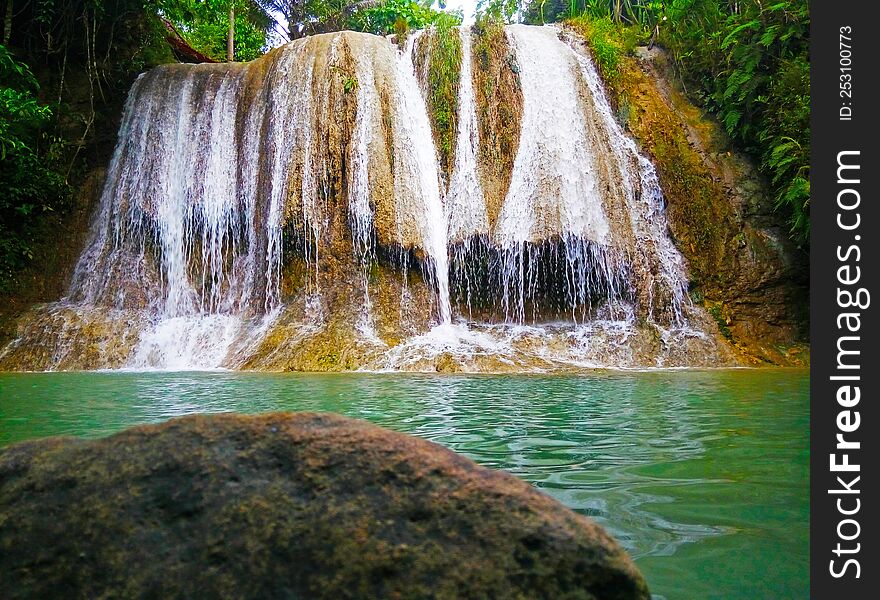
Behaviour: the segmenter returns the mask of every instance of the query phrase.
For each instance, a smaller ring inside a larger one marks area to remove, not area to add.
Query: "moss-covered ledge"
[[[637,39],[625,30],[608,28],[605,24],[579,18],[564,25],[583,39],[595,58],[618,119],[654,163],[666,198],[670,233],[689,264],[691,299],[705,307],[718,324],[720,332],[748,362],[801,366],[809,361],[808,338],[808,259],[787,237],[783,216],[774,212],[770,190],[749,159],[735,150],[719,124],[687,99],[662,48],[637,46]]]
[[[459,117],[458,100],[462,47],[458,31],[449,20],[442,20],[437,26],[428,30],[419,39],[414,58],[414,65],[426,99],[428,112],[441,169],[447,186],[451,178],[454,161],[454,149]]]

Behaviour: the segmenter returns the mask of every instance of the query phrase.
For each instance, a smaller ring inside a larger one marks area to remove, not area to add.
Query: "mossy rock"
[[[186,417],[158,425],[137,427],[98,441],[58,437],[22,443],[0,451],[0,574],[5,598],[365,598],[649,599],[644,579],[622,549],[595,522],[576,514],[512,475],[486,469],[434,443],[333,414],[280,413],[257,416],[219,415]]]
[[[472,63],[477,111],[477,121],[479,137],[479,172],[486,203],[490,229],[494,228],[511,181],[514,161],[519,146],[523,107],[524,103],[515,52],[507,37],[502,23],[489,20],[473,27]]]
[[[774,212],[771,190],[748,159],[734,149],[720,124],[691,102],[679,83],[668,56],[661,48],[630,47],[626,40],[628,28],[595,29],[587,18],[567,21],[568,28],[583,38],[596,56],[596,43],[620,47],[613,65],[613,77],[603,71],[605,87],[621,122],[655,166],[664,195],[670,235],[687,262],[692,297],[718,326],[719,333],[747,363],[803,364],[800,357],[773,348],[805,344],[808,319],[808,264],[806,255],[795,248],[785,235],[784,215]]]

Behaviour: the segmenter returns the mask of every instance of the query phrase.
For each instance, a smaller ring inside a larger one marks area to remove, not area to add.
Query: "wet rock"
[[[0,451],[0,577],[6,598],[97,597],[364,598],[649,598],[645,582],[629,558],[600,527],[510,475],[485,469],[433,443],[336,415],[279,413],[259,416],[192,416],[155,426],[137,427],[97,442],[58,437],[23,443]]]
[[[515,156],[519,145],[523,108],[523,98],[518,67],[515,71],[516,61],[514,51],[501,24],[486,22],[473,29],[472,57],[479,135],[479,171],[487,209],[490,228],[494,228],[510,184]]]
[[[688,262],[692,299],[710,311],[714,311],[720,334],[726,338],[743,363],[768,363],[800,366],[808,362],[808,255],[788,238],[784,215],[775,209],[769,185],[749,158],[736,150],[718,122],[691,103],[678,83],[670,58],[660,47],[636,49],[634,58],[627,57],[620,63],[620,79],[605,86],[614,105],[627,108],[626,128],[655,163],[666,201],[671,236]]]
[[[141,330],[145,325],[145,316],[137,311],[117,310],[60,303],[35,306],[19,318],[17,339],[0,349],[0,370],[72,370],[122,367],[128,355],[137,343]]]
[[[460,367],[455,357],[450,353],[442,353],[436,360],[435,367],[437,372],[446,373],[454,373],[460,371]]]

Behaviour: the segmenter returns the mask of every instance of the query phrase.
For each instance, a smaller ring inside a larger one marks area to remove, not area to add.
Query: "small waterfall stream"
[[[594,154],[605,149],[591,145],[583,113],[578,110],[580,90],[572,69],[572,52],[558,38],[555,29],[523,26],[508,26],[507,33],[512,42],[520,68],[524,102],[520,147],[515,159],[510,187],[501,210],[494,237],[502,250],[501,281],[505,314],[510,318],[522,322],[526,317],[526,300],[537,293],[534,256],[529,256],[536,242],[557,236],[561,238],[565,257],[566,285],[570,306],[574,310],[588,302],[594,283],[606,283],[605,295],[611,299],[618,295],[613,286],[614,277],[606,255],[610,240],[610,228],[603,204],[603,191]]]
[[[459,116],[457,126],[453,169],[446,198],[446,208],[449,242],[453,244],[450,249],[450,270],[455,279],[462,282],[466,306],[470,309],[473,296],[478,293],[479,282],[472,280],[473,263],[479,260],[479,251],[485,250],[484,243],[489,231],[489,223],[486,202],[479,176],[478,163],[479,134],[476,99],[473,86],[471,39],[472,33],[464,27],[459,29],[461,44],[461,66],[458,98]]]
[[[575,39],[553,27],[507,26],[508,67],[516,74],[523,110],[506,126],[519,128],[519,143],[500,203],[491,209],[485,187],[482,129],[489,102],[505,100],[477,94],[478,69],[485,69],[486,56],[474,56],[475,33],[460,28],[461,59],[457,92],[457,117],[448,186],[443,185],[428,103],[414,66],[425,31],[411,34],[401,49],[383,38],[349,32],[314,36],[293,42],[247,65],[164,65],[141,76],[132,87],[88,243],[77,265],[66,299],[32,312],[21,336],[0,353],[0,361],[16,360],[27,368],[284,368],[298,364],[351,368],[431,370],[451,361],[466,370],[542,370],[560,367],[686,364],[699,351],[711,361],[715,351],[687,297],[687,267],[668,235],[662,195],[654,168],[616,121],[591,58]],[[295,362],[313,353],[317,362]]]
[[[451,323],[451,309],[449,297],[447,244],[447,226],[441,197],[439,167],[426,105],[417,80],[413,63],[413,52],[415,44],[422,32],[417,32],[409,36],[397,64],[397,97],[399,110],[395,122],[395,169],[400,169],[400,178],[395,173],[395,185],[398,213],[413,221],[413,227],[420,231],[422,246],[432,264],[429,271],[436,283],[441,324]]]
[[[471,43],[471,33],[462,27],[459,31],[461,41],[462,57],[458,98],[459,108],[459,115],[456,139],[453,170],[446,199],[446,209],[448,225],[448,237],[450,241],[467,241],[474,236],[484,235],[488,233],[489,227],[486,205],[478,172],[477,156],[479,140],[475,95],[473,85]]]

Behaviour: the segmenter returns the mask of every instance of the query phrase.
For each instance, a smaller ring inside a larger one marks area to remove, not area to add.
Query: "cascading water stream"
[[[579,92],[570,49],[559,40],[554,29],[544,27],[510,26],[506,30],[516,54],[522,84],[523,110],[519,149],[515,159],[510,186],[492,237],[502,250],[501,277],[503,309],[508,318],[522,323],[526,316],[526,301],[536,295],[533,244],[556,237],[563,242],[569,301],[572,312],[589,302],[594,287],[604,284],[604,296],[612,298],[618,295],[609,263],[610,227],[603,203],[603,190],[600,185],[594,153],[602,150],[590,144],[587,126],[579,107]]]
[[[395,122],[395,168],[403,172],[400,181],[395,173],[395,186],[398,212],[404,215],[419,230],[424,249],[432,266],[431,270],[438,293],[439,315],[440,325],[451,323],[451,309],[449,293],[446,217],[441,197],[439,167],[426,105],[417,80],[412,58],[416,42],[423,32],[417,32],[409,36],[397,63],[397,93],[398,109]]]
[[[105,197],[104,202],[122,201],[115,212],[116,219],[103,227],[113,230],[112,243],[102,235],[93,243],[106,245],[98,251],[85,253],[77,271],[94,273],[85,279],[74,278],[73,296],[96,297],[113,289],[107,300],[121,308],[142,302],[154,315],[126,363],[133,368],[155,367],[179,369],[208,368],[219,364],[242,323],[236,312],[234,274],[225,269],[225,257],[240,250],[236,239],[243,216],[235,198],[236,174],[229,169],[235,149],[235,108],[238,89],[237,72],[211,73],[211,87],[200,81],[169,70],[164,79],[179,94],[177,102],[147,102],[148,110],[136,116],[142,121],[131,132],[139,137],[136,153],[125,153],[113,164],[123,172],[109,174],[108,182],[118,177],[117,197]],[[158,280],[158,289],[136,290],[137,280],[120,269],[124,265],[136,266],[135,272]],[[158,260],[154,271],[150,266],[149,249],[152,245]],[[136,164],[145,156],[151,157],[145,166]]]
[[[662,294],[665,307],[673,324],[680,326],[685,323],[685,308],[689,301],[687,293],[687,278],[682,257],[667,233],[668,225],[665,213],[663,196],[654,165],[638,149],[634,141],[628,137],[615,117],[594,62],[570,34],[565,34],[565,40],[574,50],[582,74],[591,94],[596,111],[604,126],[611,134],[610,139],[621,170],[621,180],[624,184],[631,230],[637,235],[635,250],[641,254],[641,261],[646,264],[655,263],[660,267],[647,273],[656,272],[656,281],[650,282],[648,296],[648,314],[654,314],[655,294]],[[637,164],[637,177],[632,177],[632,162]]]
[[[457,127],[453,170],[446,198],[446,208],[448,224],[448,237],[450,242],[468,239],[473,236],[486,235],[489,229],[485,198],[479,178],[477,160],[479,137],[476,108],[476,102],[473,85],[471,46],[471,33],[464,27],[458,29],[461,42],[461,64],[458,96],[459,116]]]
[[[369,287],[369,269],[375,258],[374,238],[375,234],[373,209],[370,203],[369,170],[371,131],[377,126],[376,120],[379,116],[378,97],[373,66],[367,56],[359,54],[354,57],[355,65],[355,74],[358,82],[357,95],[357,119],[352,141],[352,179],[349,189],[349,202],[348,220],[351,228],[353,249],[358,260],[361,274],[364,297],[364,305],[359,325],[360,332],[369,338],[376,338],[373,320],[373,309]]]
[[[471,41],[471,32],[462,26],[458,31],[461,42],[461,63],[458,98],[459,116],[457,126],[455,151],[453,168],[446,199],[446,210],[448,225],[448,238],[451,245],[451,270],[455,278],[463,283],[467,306],[469,311],[477,283],[472,275],[470,263],[475,260],[474,254],[481,242],[488,236],[489,225],[486,202],[478,171],[479,132],[473,83]]]

